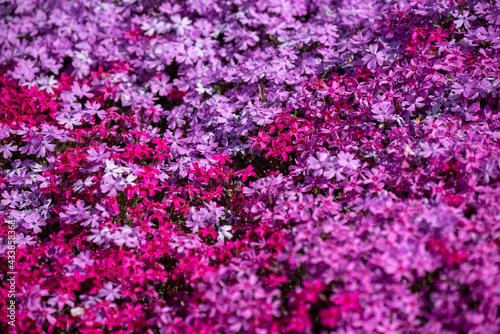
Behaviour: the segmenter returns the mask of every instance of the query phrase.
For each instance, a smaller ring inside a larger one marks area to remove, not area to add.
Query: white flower
[[[414,151],[412,151],[411,147],[409,145],[405,144],[404,151],[406,156],[411,155],[415,155]]]
[[[213,89],[209,87],[207,88],[203,87],[202,83],[201,82],[197,82],[197,88],[195,88],[196,91],[201,94],[208,93],[210,95],[214,94],[213,93]]]
[[[185,17],[181,18],[181,16],[177,14],[176,14],[171,17],[172,23],[173,21],[172,27],[175,28],[178,35],[184,35],[185,31],[186,30],[190,29],[191,21],[189,18]]]
[[[85,309],[81,307],[75,307],[70,310],[71,315],[75,317],[83,315],[85,311]]]
[[[150,22],[143,22],[141,26],[141,28],[146,36],[152,36],[155,32],[160,34],[161,33],[165,32],[165,23],[160,21],[156,18],[155,18]]]
[[[220,242],[222,242],[226,239],[231,239],[233,235],[230,232],[232,228],[228,225],[224,225],[224,226],[219,227],[217,240]]]

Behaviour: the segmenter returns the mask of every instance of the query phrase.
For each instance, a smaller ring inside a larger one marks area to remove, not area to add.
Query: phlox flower
[[[439,44],[441,44],[444,38],[448,37],[450,35],[446,32],[444,32],[442,28],[436,28],[436,30],[431,32],[430,33],[428,40],[430,42],[435,41]]]
[[[394,113],[395,109],[393,105],[390,102],[384,101],[377,103],[373,105],[373,118],[378,119],[376,120],[382,121],[390,119],[392,119],[392,114]]]
[[[120,291],[121,285],[115,286],[110,282],[106,282],[106,284],[99,291],[98,295],[105,298],[105,300],[112,301],[116,299],[120,299],[122,295]]]
[[[217,239],[219,242],[223,242],[226,239],[231,239],[233,235],[231,234],[232,227],[227,225],[219,226]]]
[[[191,29],[191,25],[192,21],[187,17],[182,17],[178,14],[173,14],[170,18],[172,22],[171,27],[175,29],[177,34],[183,36],[187,30]]]
[[[377,66],[382,66],[384,62],[385,58],[385,54],[383,51],[379,51],[379,45],[377,44],[371,44],[369,47],[369,51],[370,53],[363,57],[363,61],[366,63],[368,68],[373,70],[377,68]]]
[[[12,157],[12,152],[14,152],[18,150],[18,148],[17,146],[12,144],[13,143],[9,143],[5,145],[0,145],[0,152],[1,152],[4,159],[8,159]]]
[[[8,191],[4,190],[2,193],[3,198],[0,202],[1,204],[5,206],[14,207],[18,205],[18,204],[22,199],[22,198],[19,194],[19,190],[13,190],[9,193]]]
[[[345,167],[352,170],[355,170],[361,165],[359,160],[355,159],[355,155],[351,153],[345,152],[340,152],[337,157],[338,161],[338,163],[341,167]]]

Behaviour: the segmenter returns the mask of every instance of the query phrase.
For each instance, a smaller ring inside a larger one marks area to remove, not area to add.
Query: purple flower
[[[18,204],[22,199],[22,198],[19,194],[19,190],[13,190],[9,193],[8,191],[4,191],[2,192],[3,200],[1,200],[1,204],[5,206],[14,207],[18,205]]]
[[[344,152],[340,152],[337,157],[338,161],[338,164],[342,167],[344,167],[352,170],[356,170],[360,165],[360,161],[357,159],[355,159],[355,155],[351,153]]]
[[[107,282],[104,286],[104,287],[100,289],[98,293],[99,297],[103,297],[107,300],[109,301],[113,301],[116,299],[120,299],[122,295],[121,294],[120,289],[121,285],[119,285],[115,287],[112,282]]]
[[[36,67],[36,60],[20,59],[17,64],[14,71],[13,70],[12,76],[16,79],[17,79],[22,83],[31,82],[35,79],[35,74],[39,72],[39,67]]]
[[[125,188],[126,184],[122,178],[121,177],[115,178],[114,178],[110,175],[106,175],[108,176],[103,177],[102,182],[100,188],[102,192],[106,194],[106,193],[110,196],[115,197],[117,196],[117,192],[123,191]]]
[[[381,101],[383,102],[378,102],[373,105],[373,109],[372,111],[374,115],[373,118],[378,119],[376,120],[382,121],[392,119],[392,115],[395,110],[394,105],[393,107],[392,103],[385,101]]]
[[[11,152],[17,151],[18,147],[17,146],[12,144],[13,143],[9,143],[5,145],[0,145],[0,153],[1,151],[4,159],[8,159],[12,157],[12,153]]]
[[[42,226],[46,226],[46,220],[40,217],[40,214],[35,211],[30,214],[25,216],[23,219],[24,220],[23,227],[33,231],[36,234],[40,233],[43,230],[39,227]]]
[[[91,98],[95,95],[92,93],[91,92],[91,87],[86,84],[85,83],[80,86],[80,83],[77,81],[73,82],[72,91],[79,99],[82,99],[84,96],[90,99]]]
[[[90,212],[86,210],[90,209],[90,206],[85,206],[85,202],[82,200],[77,200],[76,205],[70,204],[64,207],[64,211],[59,212],[59,216],[69,224],[72,224],[78,221],[84,220],[88,218]]]
[[[382,66],[384,62],[385,58],[385,53],[382,51],[378,51],[379,45],[377,44],[372,44],[369,46],[369,50],[370,54],[365,55],[362,60],[366,63],[368,68],[373,70],[377,68],[377,66]]]

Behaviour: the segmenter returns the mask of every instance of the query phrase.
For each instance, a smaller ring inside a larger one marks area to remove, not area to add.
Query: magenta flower
[[[449,35],[447,32],[443,32],[443,30],[442,28],[438,28],[434,31],[430,32],[428,40],[430,42],[435,41],[439,44],[441,44],[443,40],[443,38],[449,37]]]

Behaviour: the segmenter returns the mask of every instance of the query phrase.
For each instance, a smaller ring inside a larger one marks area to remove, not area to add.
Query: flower
[[[378,51],[379,45],[377,44],[371,44],[369,47],[369,51],[370,53],[363,57],[363,62],[367,63],[367,67],[370,69],[374,69],[378,66],[382,66],[384,62],[385,58],[385,53],[382,51]]]
[[[116,299],[120,299],[121,297],[120,289],[120,285],[119,285],[115,287],[111,282],[107,282],[99,291],[98,295],[105,298],[105,300],[112,301]]]
[[[428,40],[430,42],[435,41],[439,44],[441,44],[443,40],[444,39],[442,38],[449,37],[449,34],[447,32],[443,32],[443,29],[441,28],[435,28],[437,29],[431,32],[430,32]]]
[[[381,121],[392,119],[392,115],[395,110],[394,106],[389,102],[385,101],[383,101],[373,105],[373,112],[374,116],[372,117],[378,120]]]
[[[231,226],[225,225],[219,227],[218,232],[217,240],[220,242],[222,242],[226,239],[231,239],[233,235],[231,233]]]
[[[185,332],[189,333],[388,332],[435,333],[447,332],[496,333],[500,286],[498,232],[500,190],[498,90],[499,36],[499,10],[489,1],[359,1],[338,1],[328,6],[300,0],[261,2],[173,1],[163,4],[133,0],[77,2],[59,0],[56,7],[44,1],[2,1],[0,63],[0,217],[0,252],[6,256],[5,268],[16,273],[16,325],[21,333],[50,332],[66,323],[76,332],[88,333],[97,330],[120,333]],[[0,294],[9,301],[9,281]]]

